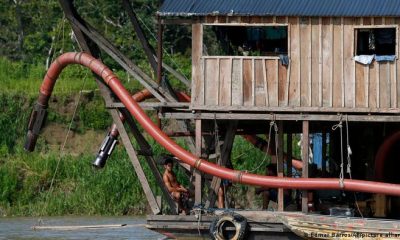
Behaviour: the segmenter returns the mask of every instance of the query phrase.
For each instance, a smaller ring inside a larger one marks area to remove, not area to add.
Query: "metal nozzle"
[[[31,115],[28,126],[28,130],[24,146],[24,149],[31,152],[34,150],[37,140],[40,131],[47,115],[47,107],[39,103],[36,103],[31,114]]]
[[[117,142],[117,140],[112,136],[111,136],[109,132],[108,134],[104,140],[98,153],[95,160],[94,160],[92,164],[95,168],[99,168],[99,169],[104,167],[108,158],[111,154],[114,149]]]

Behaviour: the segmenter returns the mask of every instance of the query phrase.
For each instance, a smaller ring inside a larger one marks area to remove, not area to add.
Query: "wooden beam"
[[[302,136],[302,163],[303,161],[302,176],[303,178],[307,178],[309,177],[308,172],[309,149],[309,121],[303,121],[302,127],[303,131]],[[302,192],[302,210],[303,214],[308,212],[308,191],[304,190]]]
[[[220,165],[225,167],[230,160],[232,148],[234,140],[237,127],[238,121],[230,121],[225,135],[224,138],[224,143],[222,147],[220,158]],[[208,199],[205,206],[206,208],[215,206],[214,205],[216,200],[217,194],[221,185],[221,179],[217,177],[213,176],[210,187],[210,190],[208,195]]]
[[[154,57],[154,50],[150,44],[149,43],[138,21],[138,19],[131,5],[129,0],[124,0],[122,1],[124,8],[128,14],[130,20],[132,24],[135,31],[136,35],[140,42],[146,55],[149,62],[155,74],[157,71],[157,62]]]
[[[140,182],[144,191],[146,197],[152,210],[153,214],[160,214],[161,210],[158,204],[144,172],[141,165],[136,152],[132,145],[128,135],[125,129],[121,120],[120,120],[118,111],[114,109],[110,110],[114,122],[117,126],[122,141],[126,150]]]
[[[120,109],[121,112],[126,120],[127,124],[128,123],[133,135],[137,142],[140,148],[140,151],[145,153],[144,156],[146,159],[149,167],[155,177],[156,181],[158,185],[161,189],[164,197],[169,206],[170,210],[172,214],[177,214],[178,210],[176,202],[172,198],[165,184],[164,183],[162,175],[158,169],[157,164],[153,156],[152,149],[150,145],[146,140],[139,130],[137,126],[132,117],[126,109]]]
[[[283,159],[284,155],[283,132],[283,121],[279,121],[278,124],[278,140],[277,138],[278,145],[277,172],[277,176],[279,177],[283,177],[284,175],[284,163]],[[278,211],[283,211],[284,209],[284,189],[279,187],[278,192]]]
[[[201,172],[199,172],[196,168],[193,173],[195,177],[195,205],[201,204],[202,202],[202,181]],[[202,148],[202,134],[201,136],[202,130],[202,120],[195,120],[196,129],[195,130],[195,137],[196,155],[201,158]]]
[[[224,112],[220,113],[214,113],[200,112],[196,113],[190,112],[164,112],[159,114],[160,118],[171,119],[206,119],[229,120],[263,120],[271,118],[271,113],[228,113]],[[279,113],[281,114],[274,113],[275,120],[298,121],[306,120],[309,121],[328,121],[337,122],[338,118],[338,114],[323,114],[289,113]],[[400,115],[375,115],[365,114],[363,115],[348,115],[348,122],[400,122]]]

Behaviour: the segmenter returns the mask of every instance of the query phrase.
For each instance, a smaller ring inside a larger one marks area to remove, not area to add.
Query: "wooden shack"
[[[232,1],[166,1],[159,15],[165,16],[165,23],[181,21],[192,24],[192,59],[193,63],[192,84],[192,108],[197,110],[242,111],[333,112],[382,113],[396,113],[399,102],[398,64],[398,45],[399,39],[398,28],[400,19],[395,9],[399,9],[394,1],[384,1],[381,6],[380,1],[329,1]],[[231,40],[244,37],[231,35],[228,31],[246,35],[243,44],[254,45],[250,41],[259,41],[263,44],[273,46],[265,47],[255,56],[245,56],[241,53],[221,55],[209,55],[205,49],[205,28],[227,32],[219,36],[228,37],[234,47],[243,47]],[[377,58],[367,65],[356,61],[355,57],[360,55],[391,55],[395,57],[389,61],[381,61]],[[280,43],[268,40],[274,28],[283,29],[285,36],[279,39]],[[286,55],[289,61],[284,65],[277,54]],[[266,50],[283,45],[276,53]],[[266,36],[255,36],[257,29]]]

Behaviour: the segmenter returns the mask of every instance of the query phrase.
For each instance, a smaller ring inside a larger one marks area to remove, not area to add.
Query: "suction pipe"
[[[127,90],[123,86],[114,73],[100,61],[88,54],[84,53],[65,53],[56,59],[51,65],[45,77],[40,90],[39,98],[37,104],[47,108],[49,98],[54,87],[56,81],[63,68],[70,64],[79,64],[87,67],[101,77],[125,106],[127,109],[143,128],[147,132],[163,147],[182,161],[201,171],[221,178],[230,180],[239,183],[274,188],[299,189],[332,189],[376,193],[391,195],[400,196],[400,186],[395,184],[357,180],[353,180],[345,179],[342,188],[339,179],[335,178],[285,178],[252,174],[240,171],[229,169],[207,161],[196,156],[182,148],[157,127],[134,100]],[[30,150],[33,150],[37,137],[30,128],[28,133],[26,146],[30,146]],[[36,122],[32,118],[30,122]]]

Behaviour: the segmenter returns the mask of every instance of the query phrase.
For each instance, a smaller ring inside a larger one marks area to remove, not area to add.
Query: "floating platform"
[[[248,226],[247,230],[246,239],[254,240],[265,239],[371,239],[400,239],[400,221],[394,220],[332,216],[313,214],[306,214],[299,212],[282,212],[260,211],[252,211],[240,210],[231,212],[240,215],[247,219]],[[224,211],[218,210],[211,214],[177,215],[147,215],[147,228],[173,239],[210,239],[210,226],[213,220],[224,214]],[[233,233],[236,229],[233,227],[224,229]]]

